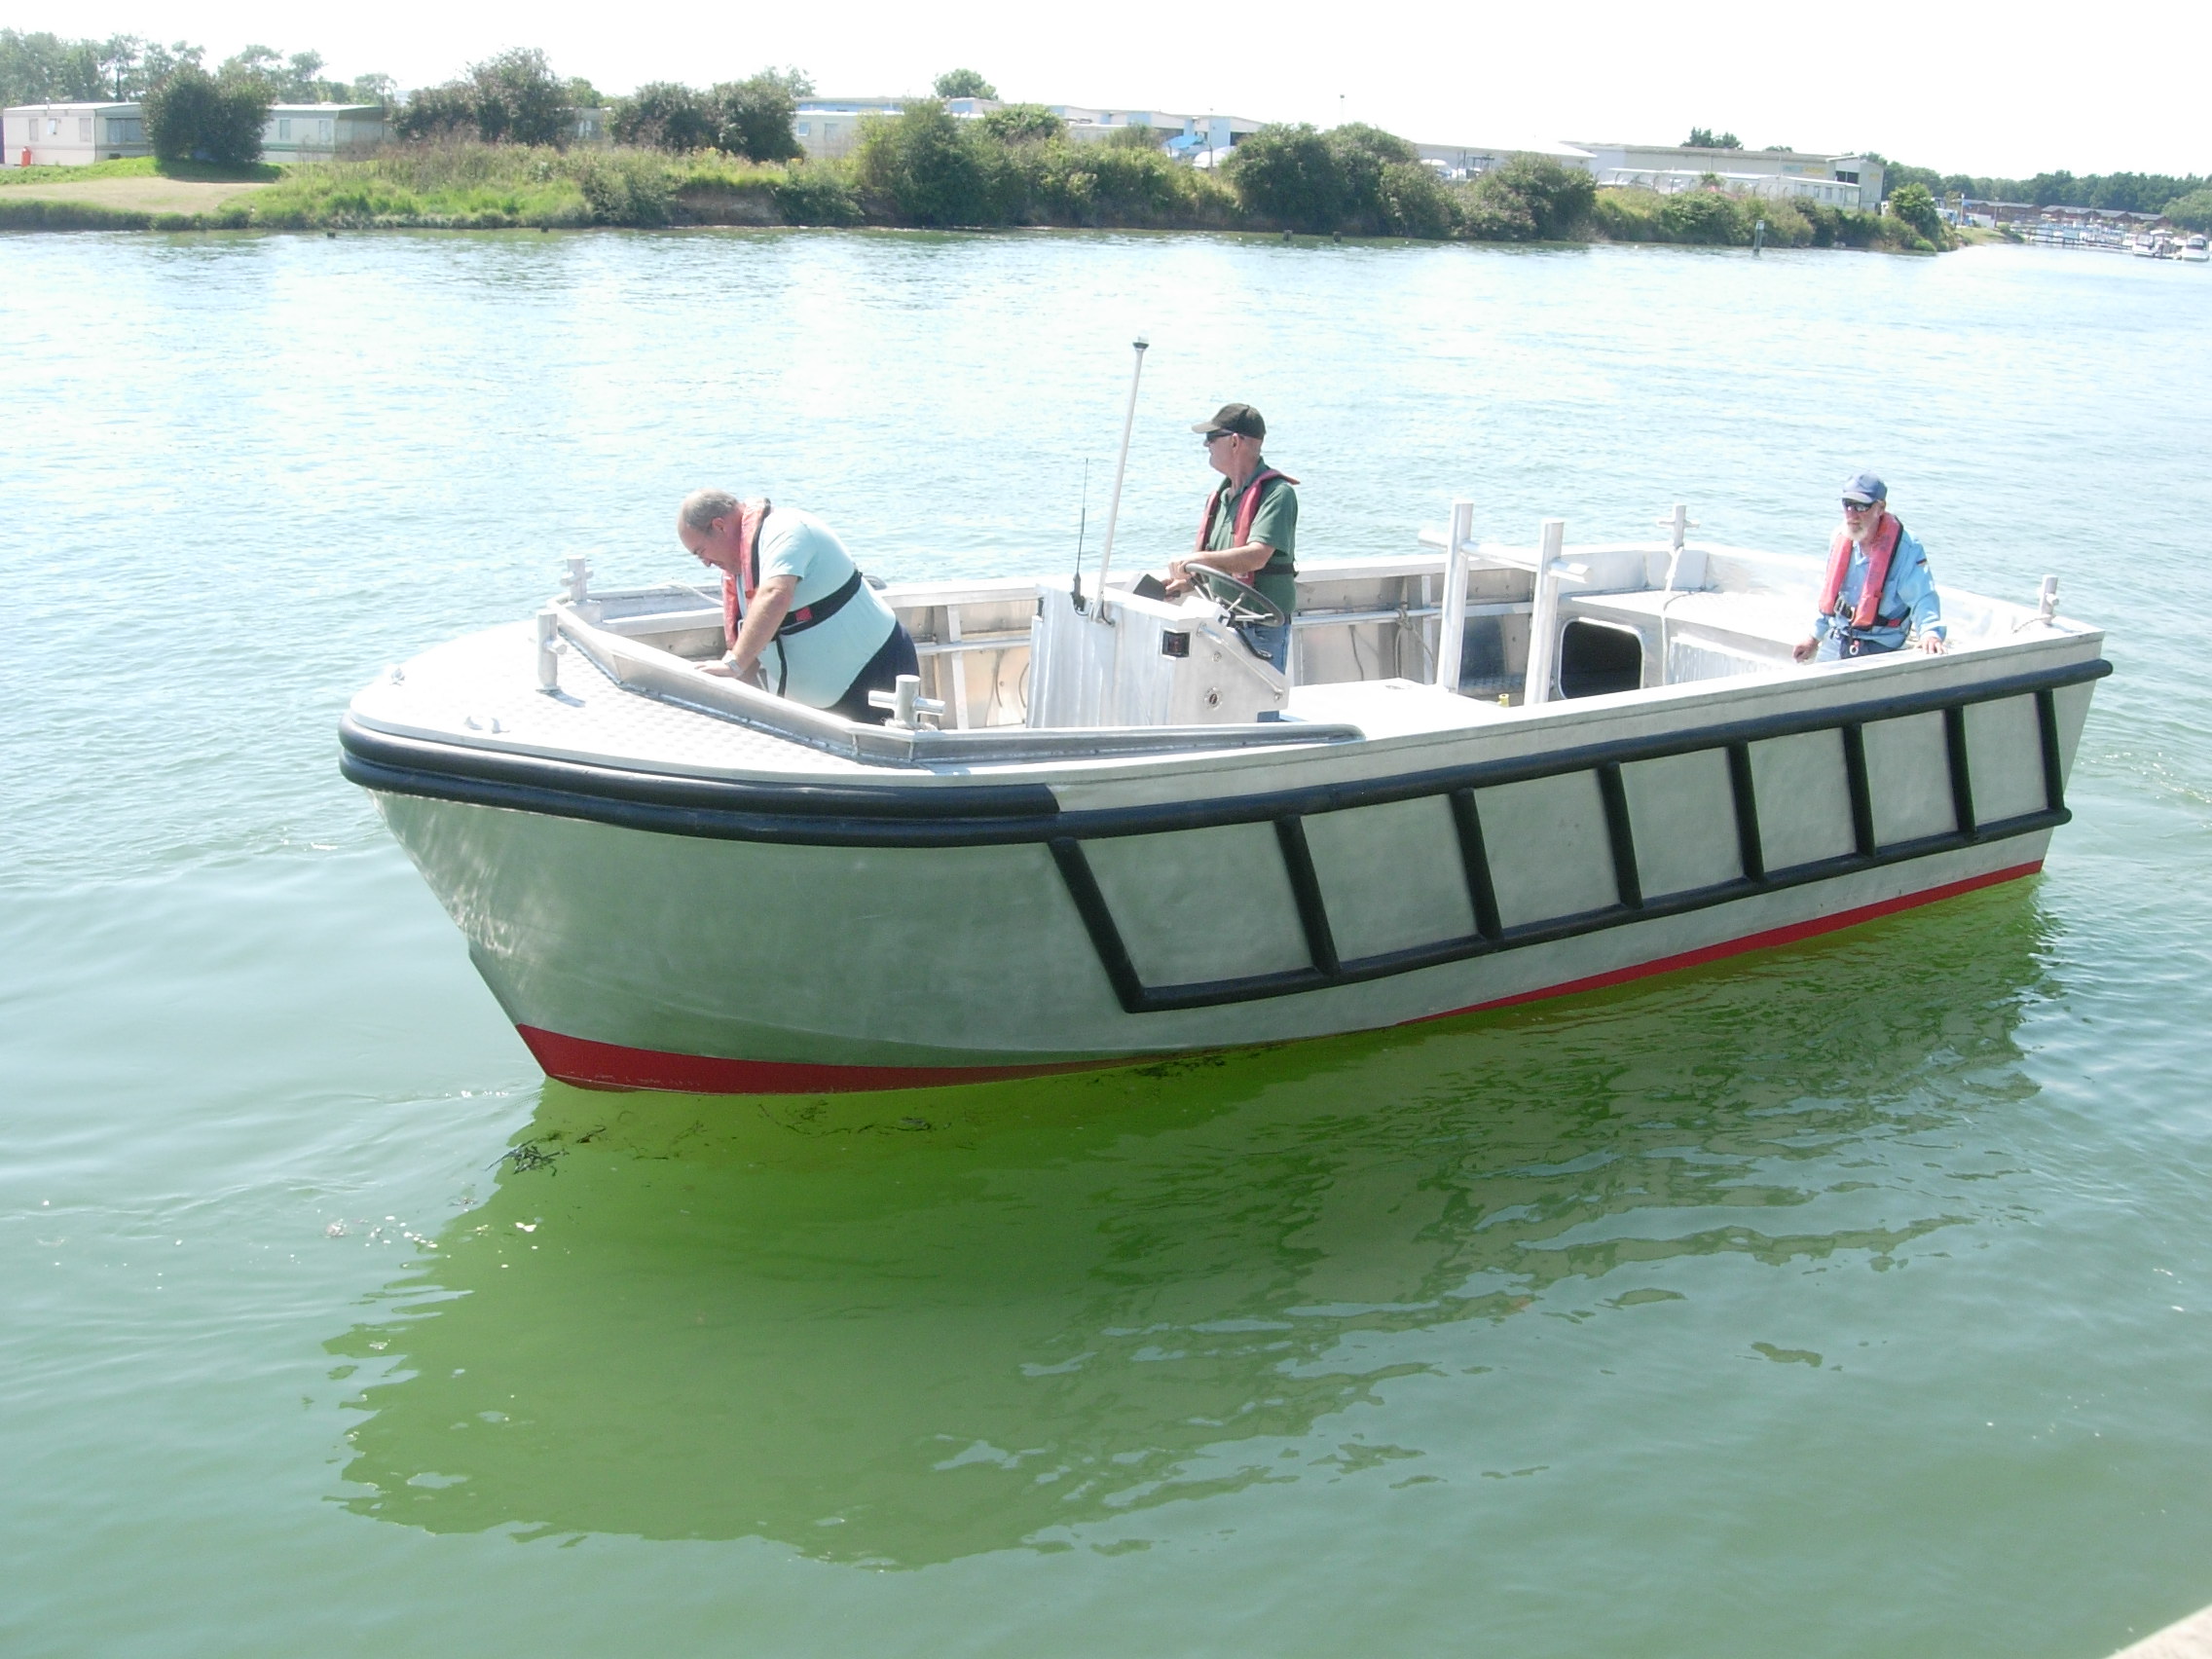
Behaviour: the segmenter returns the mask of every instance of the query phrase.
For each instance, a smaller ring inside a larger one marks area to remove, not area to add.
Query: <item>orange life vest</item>
[[[1850,626],[1859,629],[1874,627],[1880,619],[1879,608],[1894,557],[1902,534],[1901,521],[1885,511],[1866,548],[1867,568],[1861,594],[1852,614]],[[1820,606],[1823,615],[1835,615],[1848,571],[1853,544],[1847,531],[1839,528],[1832,540]]]
[[[1260,506],[1263,488],[1270,481],[1278,479],[1295,486],[1301,481],[1277,469],[1266,468],[1254,475],[1239,495],[1233,521],[1232,547],[1245,545]],[[1206,544],[1223,488],[1218,486],[1207,496],[1193,551],[1202,554],[1208,550]],[[1235,579],[1250,587],[1260,569],[1249,572],[1234,573]]]
[[[758,586],[756,553],[760,528],[771,507],[769,499],[761,499],[740,503],[738,540],[738,573],[724,571],[723,594],[723,611],[727,644],[734,650],[741,625]]]

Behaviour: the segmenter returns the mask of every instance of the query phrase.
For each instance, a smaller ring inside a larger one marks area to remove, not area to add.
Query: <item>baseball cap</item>
[[[1862,502],[1886,502],[1887,487],[1880,477],[1869,471],[1862,471],[1849,479],[1843,486],[1841,494],[1843,499]]]
[[[1264,440],[1267,425],[1259,412],[1246,403],[1233,402],[1224,405],[1210,420],[1194,424],[1191,430],[1202,434],[1223,431]]]

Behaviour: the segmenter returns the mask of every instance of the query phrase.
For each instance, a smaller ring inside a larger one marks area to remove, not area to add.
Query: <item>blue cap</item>
[[[1849,479],[1841,489],[1842,499],[1862,502],[1886,502],[1887,487],[1880,477],[1869,471],[1862,471]]]

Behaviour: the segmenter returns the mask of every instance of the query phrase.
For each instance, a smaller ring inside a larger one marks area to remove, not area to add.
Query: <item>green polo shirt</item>
[[[1289,615],[1295,611],[1296,598],[1294,548],[1298,511],[1296,493],[1286,479],[1278,478],[1265,484],[1247,539],[1274,549],[1269,563],[1249,576],[1253,586]],[[1204,551],[1223,551],[1238,544],[1235,539],[1235,504],[1240,494],[1226,477],[1215,490],[1208,517]],[[1267,470],[1268,463],[1263,458],[1254,471]]]

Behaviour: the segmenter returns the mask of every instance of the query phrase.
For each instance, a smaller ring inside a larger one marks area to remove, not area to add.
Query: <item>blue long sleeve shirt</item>
[[[1939,603],[1922,545],[1900,523],[1899,540],[1886,579],[1877,623],[1865,629],[1848,631],[1890,649],[1902,645],[1910,628],[1924,635],[1944,636]],[[1849,630],[1848,617],[1855,611],[1868,573],[1868,562],[1864,547],[1853,544],[1838,603],[1843,619],[1825,614],[1816,617],[1812,637],[1823,641]],[[1892,625],[1881,619],[1905,614],[1908,623]]]

